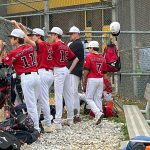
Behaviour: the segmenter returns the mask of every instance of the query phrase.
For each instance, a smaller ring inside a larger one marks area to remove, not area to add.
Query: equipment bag
[[[21,130],[27,131],[29,132],[33,132],[34,130],[34,123],[30,116],[26,114],[23,114],[19,115],[20,116],[10,118],[0,123],[0,130],[5,131]]]
[[[144,136],[137,136],[133,138],[128,142],[128,143],[127,147],[126,147],[121,150],[145,150],[147,146],[150,146],[150,137]]]
[[[20,150],[21,144],[19,140],[13,135],[7,132],[2,132],[1,130],[0,135],[0,150]]]
[[[11,112],[12,114],[17,116],[22,114],[27,113],[27,108],[25,103],[21,103],[23,104],[20,104],[15,107],[14,106],[14,110],[13,108]]]
[[[13,135],[19,140],[21,144],[28,143],[26,144],[31,144],[37,140],[40,135],[40,133],[35,129],[34,128],[33,132],[30,132],[22,130],[16,130],[15,132],[15,130],[12,132],[8,132]]]
[[[113,44],[109,44],[111,45],[107,45],[107,46],[104,50],[104,51],[103,55],[106,60],[107,66],[107,71],[110,72],[116,72],[120,71],[121,67],[121,63],[120,58],[118,54],[118,52],[115,45]]]
[[[11,118],[7,119],[5,121],[1,122],[0,123],[0,130],[3,131],[13,131],[15,127],[16,128],[18,125],[18,123],[17,123],[15,118]]]
[[[34,123],[30,116],[27,114],[22,114],[18,116],[17,117],[16,119],[18,123],[17,129],[20,130],[31,132],[35,131],[34,130]]]

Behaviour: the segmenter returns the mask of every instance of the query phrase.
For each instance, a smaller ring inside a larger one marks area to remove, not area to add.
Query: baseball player
[[[70,45],[69,46],[70,48],[78,58],[79,60],[78,64],[76,66],[71,72],[69,76],[70,76],[71,82],[71,89],[73,97],[74,106],[74,110],[76,113],[74,119],[74,123],[80,122],[80,102],[78,94],[78,88],[80,80],[81,76],[82,78],[82,74],[84,59],[84,48],[82,43],[80,39],[80,31],[76,26],[72,26],[74,27],[71,27],[69,31],[70,39],[72,41]],[[72,61],[69,61],[68,64],[68,69],[71,65]]]
[[[68,76],[69,74],[74,68],[78,62],[79,60],[65,43],[61,41],[61,38],[63,34],[63,31],[58,27],[53,27],[50,32],[52,41],[53,41],[52,47],[53,51],[53,56],[54,74],[54,85],[55,91],[56,109],[56,113],[54,123],[55,128],[57,129],[61,129],[62,127],[61,122],[63,106],[63,101],[62,97],[64,97],[67,108],[67,118],[68,122],[73,123],[74,112],[73,111],[73,105],[72,94],[70,90],[71,85],[72,87],[71,83],[66,80],[69,76]],[[68,60],[73,60],[72,64],[68,70],[67,66],[66,68]]]
[[[34,123],[34,128],[38,130],[40,133],[39,123],[39,119],[37,109],[37,98],[39,97],[40,89],[40,79],[38,74],[37,71],[36,63],[34,55],[34,48],[30,45],[24,43],[25,34],[24,33],[21,29],[14,29],[11,33],[9,37],[10,37],[10,41],[11,45],[15,47],[15,49],[10,51],[7,57],[3,59],[3,61],[6,65],[10,66],[13,62],[13,66],[17,74],[20,75],[21,79],[21,84],[28,113],[31,117]],[[14,23],[16,26],[16,22],[14,21],[11,22]]]
[[[28,34],[34,42],[36,42],[38,48],[37,49],[37,56],[38,72],[40,77],[41,83],[41,90],[40,94],[39,103],[41,106],[44,116],[44,121],[42,121],[44,129],[45,132],[49,132],[53,131],[51,127],[50,107],[49,104],[49,90],[52,84],[54,79],[53,72],[53,68],[52,59],[53,61],[52,54],[52,49],[51,44],[44,41],[44,32],[43,30],[39,28],[35,28],[31,34]]]
[[[88,46],[89,54],[86,56],[84,64],[84,72],[83,79],[84,89],[86,85],[86,100],[92,111],[94,112],[95,116],[95,123],[96,125],[100,123],[103,116],[102,103],[103,82],[103,78],[104,74],[107,70],[107,67],[106,62],[103,56],[98,53],[99,49],[99,43],[96,41],[91,41]]]

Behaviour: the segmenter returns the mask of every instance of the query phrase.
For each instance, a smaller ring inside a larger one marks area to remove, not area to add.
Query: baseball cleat
[[[62,123],[64,125],[68,126],[72,126],[74,124],[73,121],[74,120],[70,120],[64,119]]]
[[[49,133],[56,131],[55,130],[55,129],[52,125],[48,126],[44,125],[46,126],[43,126],[44,130],[44,132]]]
[[[75,124],[81,122],[81,120],[79,116],[75,116],[74,118],[74,122]]]
[[[52,125],[55,129],[56,130],[61,130],[62,128],[62,124],[54,124],[56,123],[52,124]]]
[[[104,116],[103,112],[102,114],[99,115],[99,114],[95,116],[95,124],[97,125],[101,123],[102,119]]]

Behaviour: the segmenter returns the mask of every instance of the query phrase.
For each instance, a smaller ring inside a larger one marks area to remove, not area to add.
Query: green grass
[[[121,106],[126,105],[136,105],[140,108],[138,109],[144,109],[146,105],[146,100],[142,99],[142,100],[133,99],[129,99],[121,96],[116,96],[115,99],[117,99],[117,100]],[[118,116],[119,117],[114,117],[110,119],[113,121],[119,123],[123,123],[122,128],[121,126],[121,130],[123,134],[124,138],[121,140],[124,141],[129,140],[129,136],[127,127],[125,118],[124,113],[124,112],[120,110]]]
[[[129,140],[129,136],[127,126],[128,125],[124,124],[123,125],[121,128],[124,138],[121,140],[125,141]]]

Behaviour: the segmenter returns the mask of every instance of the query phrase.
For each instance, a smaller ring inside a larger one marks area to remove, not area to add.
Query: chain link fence
[[[4,19],[0,19],[0,39],[6,42],[7,43],[6,48],[8,50],[10,50],[12,48],[9,41],[8,34],[9,36],[11,32],[14,28],[11,23],[7,23],[9,22],[2,20]]]
[[[149,49],[150,45],[149,39],[150,41],[150,31],[149,33],[150,25],[149,27],[150,20],[150,16],[149,18],[150,11],[149,7],[150,5],[150,1],[148,0],[119,0],[117,4],[118,20],[121,24],[121,30],[126,31],[131,31],[131,33],[129,34],[121,34],[119,37],[119,47],[122,64],[122,67],[121,72],[125,72],[124,73],[121,77],[121,82],[118,82],[118,93],[127,97],[132,97],[136,98],[141,99],[144,97],[144,93],[146,85],[146,83],[150,83],[150,53]]]
[[[67,32],[70,27],[74,25],[78,26],[81,30],[85,30],[86,27],[91,27],[91,30],[101,30],[103,25],[108,25],[111,21],[111,1],[105,0],[101,2],[98,0],[67,0],[63,1],[59,0],[47,0],[49,1],[43,0],[23,0],[25,1],[19,0],[8,0],[8,2],[4,0],[3,3],[1,1],[0,8],[6,9],[4,10],[6,11],[1,11],[2,16],[8,19],[14,19],[19,22],[21,22],[25,25],[30,27],[31,28],[39,27],[42,28],[47,24],[48,24],[48,30],[49,30],[54,26],[58,26],[62,28],[65,33]],[[49,16],[47,20],[46,21],[45,16],[47,15]]]
[[[56,26],[61,27],[65,34],[66,34],[73,25],[77,26],[81,31],[88,30],[86,31],[99,30],[97,31],[102,30],[103,26],[109,25],[111,23],[112,17],[112,11],[111,13],[112,5],[111,0],[101,0],[103,1],[95,0],[67,0],[63,1],[59,0],[12,0],[5,1],[7,0],[2,0],[0,3],[0,10],[2,17],[3,17],[10,20],[15,20],[22,23],[26,26],[31,28],[35,28],[37,27],[45,29],[45,31],[49,31],[52,27]],[[102,35],[89,34],[83,33],[82,35],[82,39],[85,40],[91,40],[91,38],[98,39],[101,44],[102,39]],[[69,38],[65,36],[64,39],[65,41],[69,41]]]
[[[31,28],[35,28],[37,27],[45,29],[47,26],[47,31],[52,30],[50,29],[54,26],[58,26],[62,28],[65,34],[66,33],[68,32],[70,27],[74,25],[78,27],[81,31],[88,30],[86,31],[99,30],[97,31],[102,30],[103,26],[107,26],[111,23],[112,17],[112,5],[110,0],[104,0],[100,2],[99,0],[66,0],[62,2],[63,1],[57,0],[58,1],[50,0],[46,1],[40,0],[24,0],[26,1],[18,0],[10,0],[6,1],[4,0],[0,2],[0,7],[1,15],[5,18],[11,20],[15,20],[22,23],[26,26]],[[1,22],[0,26],[2,30],[1,31],[7,30],[7,32],[1,34],[1,38],[6,40],[7,44],[10,44],[6,35],[12,30],[12,26],[8,23],[1,20]],[[102,35],[87,33],[83,33],[81,36],[82,40],[89,40],[93,39],[98,40],[102,45]],[[68,42],[69,40],[68,36],[64,36],[64,41]],[[5,24],[7,24],[5,29]]]

